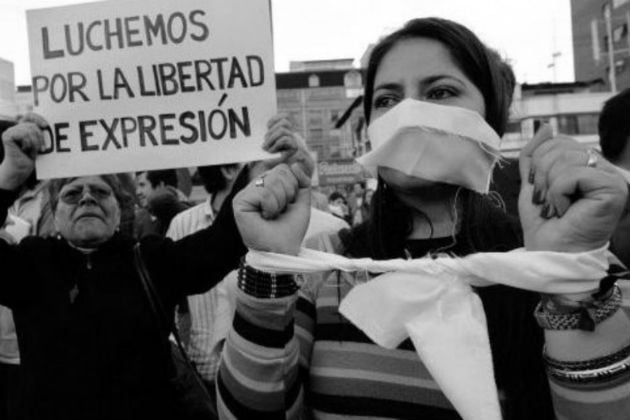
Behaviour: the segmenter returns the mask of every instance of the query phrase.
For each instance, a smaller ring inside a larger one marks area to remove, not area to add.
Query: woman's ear
[[[221,175],[229,182],[233,181],[236,178],[240,171],[240,166],[232,165],[228,165],[230,166],[222,166],[220,169]]]

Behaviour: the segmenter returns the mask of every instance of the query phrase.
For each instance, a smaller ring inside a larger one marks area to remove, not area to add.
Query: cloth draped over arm
[[[505,253],[480,253],[461,258],[442,257],[407,260],[400,259],[376,261],[368,258],[350,259],[338,255],[303,249],[298,256],[251,251],[246,256],[247,265],[269,272],[310,273],[332,270],[384,273],[368,282],[354,287],[341,304],[340,312],[378,344],[387,348],[394,348],[408,337],[412,340],[420,358],[463,419],[468,420],[493,420],[501,418],[485,316],[482,304],[472,287],[484,287],[499,284],[545,293],[579,293],[596,289],[608,268],[607,246],[593,251],[580,253],[536,252],[519,249]]]

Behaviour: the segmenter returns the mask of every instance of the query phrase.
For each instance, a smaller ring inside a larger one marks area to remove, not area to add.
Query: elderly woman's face
[[[64,238],[77,247],[91,248],[96,247],[112,237],[120,222],[120,208],[112,189],[101,177],[95,176],[78,178],[63,186],[59,193],[59,198],[54,219],[56,229]]]
[[[448,49],[442,43],[426,38],[412,38],[399,41],[383,56],[375,76],[373,97],[371,107],[371,120],[375,120],[401,101],[408,98],[449,106],[456,106],[474,111],[485,117],[485,103],[482,93],[467,77],[454,61]],[[432,184],[432,182],[406,176],[402,172],[389,168],[379,168],[379,173],[390,186],[406,189]]]

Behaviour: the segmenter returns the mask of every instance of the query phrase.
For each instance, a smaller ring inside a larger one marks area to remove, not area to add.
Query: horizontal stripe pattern
[[[418,357],[410,339],[394,350],[379,347],[338,312],[338,305],[352,287],[352,283],[333,272],[325,282],[307,290],[318,290],[312,302],[307,299],[308,294],[302,292],[297,302],[279,302],[277,306],[270,302],[249,300],[244,308],[245,314],[234,321],[234,329],[228,339],[225,351],[229,354],[221,368],[226,369],[225,376],[220,378],[219,394],[221,399],[230,390],[221,407],[225,407],[227,418],[231,415],[241,418],[277,418],[282,410],[285,418],[295,419],[305,417],[324,420],[342,419],[380,419],[395,418],[451,420],[460,418]],[[589,387],[572,388],[551,382],[553,397],[559,419],[609,419],[611,413],[630,413],[630,385],[609,383]],[[295,321],[295,328],[290,330],[291,320]],[[270,330],[262,325],[275,325]],[[256,384],[268,380],[268,385]],[[256,324],[254,330],[247,323]],[[260,356],[265,350],[268,357]],[[241,352],[237,357],[231,352]],[[276,333],[278,339],[270,339]],[[284,397],[278,394],[283,389]]]
[[[411,403],[387,400],[383,399],[340,396],[323,395],[316,393],[311,393],[310,398],[315,411],[320,413],[314,418],[329,420],[328,413],[333,413],[338,415],[388,419],[394,418],[396,419],[449,420],[462,420],[454,411],[438,407],[432,407],[428,406],[420,407]]]
[[[236,332],[243,337],[259,345],[266,347],[283,348],[293,336],[293,324],[287,325],[284,330],[280,331],[272,329],[260,327],[248,322],[236,311],[233,322],[233,327]]]

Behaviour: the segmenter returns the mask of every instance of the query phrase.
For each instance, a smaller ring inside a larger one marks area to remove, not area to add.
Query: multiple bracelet
[[[543,296],[536,308],[534,314],[539,325],[543,328],[549,330],[571,330],[578,329],[586,331],[594,331],[595,326],[609,318],[618,311],[621,306],[622,296],[619,288],[615,283],[609,289],[604,292],[597,292],[588,299],[583,301],[573,301],[559,297],[547,295]]]
[[[296,276],[292,274],[284,274],[270,273],[259,270],[247,265],[242,260],[238,274],[238,287],[243,291],[249,295],[258,298],[279,298],[292,295],[298,291],[299,287],[296,281]]]
[[[551,377],[559,381],[571,383],[586,384],[613,380],[626,373],[630,372],[630,344],[615,353],[605,356],[585,361],[566,362],[557,360],[550,358],[543,350],[543,358],[546,365],[547,371]]]

